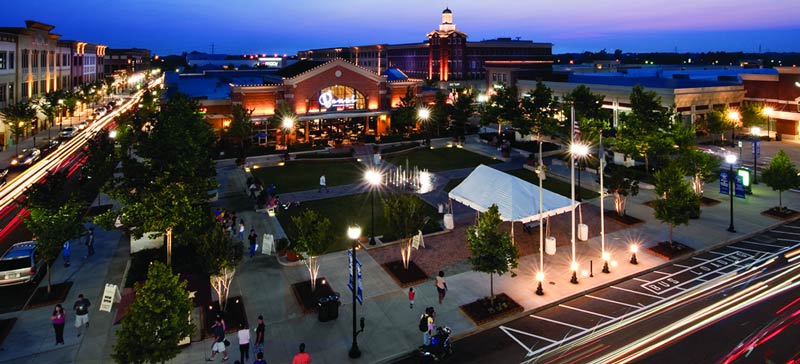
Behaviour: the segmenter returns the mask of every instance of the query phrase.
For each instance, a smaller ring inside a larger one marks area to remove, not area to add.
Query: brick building
[[[800,68],[794,67],[776,67],[778,74],[742,74],[741,76],[746,93],[744,97],[745,101],[760,102],[772,110],[770,114],[771,124],[770,129],[774,132],[784,135],[800,136]]]
[[[231,84],[231,101],[233,105],[239,104],[252,111],[252,118],[257,124],[264,125],[266,121],[275,114],[279,104],[286,103],[298,116],[292,131],[294,137],[308,141],[318,138],[328,137],[327,133],[332,130],[346,139],[360,135],[384,135],[390,124],[390,113],[393,106],[397,105],[410,86],[417,95],[422,93],[422,80],[409,78],[397,71],[380,74],[342,59],[335,59],[325,62],[305,60],[284,68],[276,73],[271,83],[253,85]]]

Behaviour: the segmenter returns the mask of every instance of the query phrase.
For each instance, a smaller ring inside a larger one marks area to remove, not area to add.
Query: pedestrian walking
[[[265,333],[265,325],[263,320],[263,316],[259,315],[257,320],[258,324],[256,330],[255,328],[256,336],[254,348],[254,351],[263,352],[264,339]]]
[[[241,242],[242,241],[244,240],[244,234],[245,228],[244,221],[245,220],[241,219],[239,225],[238,234],[238,238]]]
[[[306,344],[302,343],[299,346],[299,352],[293,357],[292,364],[307,364],[311,363],[311,358],[309,354],[305,352],[305,345]]]
[[[254,182],[252,183],[251,183],[249,187],[250,197],[255,200],[256,198],[256,192],[257,188]]]
[[[56,345],[60,344],[64,344],[64,340],[63,335],[66,319],[66,314],[61,304],[56,304],[56,305],[52,314],[51,319],[54,328],[55,334]]]
[[[89,308],[91,305],[90,301],[86,298],[85,298],[83,294],[79,294],[78,299],[74,304],[73,307],[76,316],[75,321],[75,326],[77,330],[77,336],[80,337],[82,333],[82,329],[85,324],[88,330],[89,324]]]
[[[320,184],[319,191],[317,191],[321,193],[323,189],[327,192],[329,192],[328,188],[327,187],[326,178],[325,174],[322,174],[319,180],[319,186]]]
[[[433,336],[435,325],[435,311],[433,307],[427,307],[424,313],[421,315],[419,327],[423,334],[423,345],[430,345],[431,339]]]
[[[410,287],[409,290],[408,294],[408,298],[410,306],[410,307],[412,310],[414,305],[415,293],[413,287]]]
[[[88,251],[87,256],[91,256],[95,254],[94,243],[95,243],[94,238],[94,228],[89,228],[89,233],[86,239],[86,245],[88,249]]]
[[[244,323],[240,323],[239,328],[237,335],[239,340],[240,360],[241,363],[246,363],[245,360],[249,359],[250,341],[250,333],[248,327]]]
[[[262,352],[258,352],[256,355],[256,360],[252,363],[255,364],[266,364],[266,362],[264,359],[264,353]]]
[[[437,276],[435,280],[435,285],[438,292],[439,304],[442,304],[442,300],[443,300],[446,294],[447,290],[447,285],[444,277],[444,273],[443,271],[439,271]]]
[[[214,336],[214,342],[212,345],[212,349],[211,356],[205,360],[208,361],[213,361],[217,353],[222,353],[223,357],[222,362],[227,361],[229,358],[227,354],[225,341],[225,331],[224,326],[221,320],[218,315],[212,327],[212,332]]]
[[[268,196],[274,196],[276,191],[276,187],[272,182],[268,187],[267,193],[268,191]]]
[[[254,257],[256,251],[257,243],[257,235],[254,229],[251,229],[249,234],[248,236],[249,244],[250,258]]]
[[[71,263],[70,262],[71,251],[70,245],[70,241],[68,240],[63,244],[62,251],[62,259],[64,263],[64,267],[69,267]]]

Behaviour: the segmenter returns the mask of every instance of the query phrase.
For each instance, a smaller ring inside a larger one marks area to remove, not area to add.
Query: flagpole
[[[538,287],[537,285],[536,295],[544,295],[542,284],[544,277],[544,272],[543,267],[544,257],[543,259],[544,249],[543,247],[544,243],[543,218],[543,180],[545,176],[542,154],[542,141],[541,134],[538,135],[539,144],[538,163],[539,164],[537,174],[539,178],[539,242],[540,264],[539,272],[537,275]]]
[[[601,257],[604,262],[602,273],[609,273],[608,263],[609,255],[606,251],[605,246],[604,214],[604,202],[605,196],[604,183],[605,151],[604,153],[602,137],[603,131],[601,127],[599,134],[599,149],[598,153],[600,166],[600,174],[599,178],[600,184],[600,220],[601,252]]]
[[[571,246],[572,250],[571,254],[572,258],[571,263],[572,276],[570,282],[574,284],[578,284],[577,273],[575,230],[575,157],[572,149],[575,145],[575,115],[574,104],[571,104],[571,130],[570,135],[571,139],[570,144],[570,151],[569,155],[570,163],[571,184],[570,182],[571,190]]]

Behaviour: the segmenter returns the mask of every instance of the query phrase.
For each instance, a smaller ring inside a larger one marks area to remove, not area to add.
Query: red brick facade
[[[741,74],[746,92],[744,100],[762,103],[773,110],[772,120],[774,120],[777,133],[800,136],[800,69],[793,67],[777,67],[778,75],[752,74]]]

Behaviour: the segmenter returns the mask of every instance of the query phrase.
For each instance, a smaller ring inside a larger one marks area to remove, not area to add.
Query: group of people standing
[[[211,356],[206,359],[208,362],[214,361],[217,354],[221,354],[223,362],[229,360],[227,348],[231,343],[225,338],[227,327],[224,320],[221,316],[217,316],[212,327],[212,331],[214,338],[211,350]],[[251,364],[266,364],[264,351],[264,340],[266,327],[264,323],[263,316],[258,316],[257,326],[254,330],[255,336],[253,351],[255,359]],[[235,363],[246,364],[250,357],[250,349],[251,335],[247,324],[241,323],[237,335],[239,346],[240,360]],[[292,364],[311,364],[311,358],[309,354],[305,352],[305,343],[299,344],[299,351],[293,358]]]

